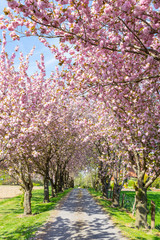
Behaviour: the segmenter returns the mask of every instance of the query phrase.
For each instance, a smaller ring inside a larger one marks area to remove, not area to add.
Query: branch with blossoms
[[[8,4],[10,8],[14,9],[19,13],[23,13],[26,19],[28,17],[31,22],[25,22],[24,25],[28,27],[27,34],[36,35],[40,37],[49,38],[56,37],[64,39],[64,41],[70,41],[74,40],[75,43],[80,40],[84,43],[97,47],[99,47],[103,50],[107,50],[112,51],[139,54],[147,56],[152,56],[155,60],[160,61],[158,50],[149,46],[144,43],[146,38],[145,34],[142,34],[145,29],[145,26],[149,27],[152,31],[146,33],[156,39],[156,33],[158,36],[158,26],[159,20],[157,11],[153,10],[148,2],[144,4],[137,1],[133,3],[128,3],[130,2],[120,0],[116,3],[112,1],[106,1],[102,4],[98,4],[98,0],[94,2],[90,5],[82,2],[77,4],[74,0],[72,4],[65,7],[65,4],[56,5],[47,1],[44,4],[42,0],[38,3],[33,0],[31,9],[27,2],[23,4],[13,0],[8,0]],[[115,41],[115,47],[112,47],[113,43],[111,36],[107,34],[113,31],[113,39],[115,36],[115,32],[118,34],[120,40]],[[5,11],[8,16],[14,21],[14,16],[9,11]],[[127,35],[130,36],[129,44],[124,40]],[[133,44],[135,39],[139,46]],[[119,28],[118,33],[117,33],[116,26]],[[33,22],[37,25],[32,26]],[[134,29],[136,25],[137,23],[137,29]],[[130,45],[131,49],[127,49]],[[73,14],[70,14],[71,9]],[[133,40],[130,35],[130,33],[133,37]],[[124,33],[122,30],[125,28]],[[98,7],[95,7],[96,3]],[[103,37],[106,40],[102,40]],[[121,44],[123,45],[121,50]],[[139,29],[142,24],[142,27]]]

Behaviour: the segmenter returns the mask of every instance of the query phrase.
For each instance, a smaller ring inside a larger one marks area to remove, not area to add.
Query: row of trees
[[[78,165],[82,164],[86,152],[81,150],[83,147],[74,125],[72,125],[72,119],[74,111],[74,106],[68,96],[68,94],[65,98],[64,89],[56,75],[53,74],[49,79],[45,79],[45,69],[43,56],[41,56],[41,60],[38,64],[38,71],[31,76],[28,75],[27,70],[29,66],[29,57],[33,52],[25,57],[20,52],[20,63],[18,72],[14,68],[14,60],[16,56],[15,51],[10,58],[5,50],[6,42],[6,37],[4,33],[3,40],[2,51],[0,55],[0,81],[1,85],[0,94],[0,107],[1,111],[0,122],[0,141],[1,147],[0,152],[1,160],[1,167],[9,169],[9,172],[23,188],[24,192],[24,214],[31,214],[31,200],[33,184],[32,179],[36,173],[43,177],[44,185],[44,201],[49,202],[49,181],[52,188],[52,196],[57,192],[62,191],[63,189],[73,185],[73,173],[78,170]],[[81,162],[77,165],[76,161],[77,157]]]
[[[160,24],[159,1],[143,0],[126,1],[122,0],[96,0],[92,1],[58,0],[54,2],[47,0],[28,0],[24,1],[8,0],[8,8],[4,10],[5,16],[1,16],[1,29],[8,29],[13,40],[18,39],[23,35],[28,36],[38,36],[41,42],[53,52],[60,65],[64,65],[64,70],[52,75],[49,80],[45,81],[45,72],[43,58],[38,66],[41,73],[29,77],[26,72],[28,63],[20,64],[20,70],[14,79],[9,72],[14,68],[9,65],[7,76],[4,61],[6,54],[2,54],[2,64],[4,87],[6,89],[5,79],[11,79],[7,91],[7,96],[2,98],[6,103],[2,105],[5,113],[1,120],[11,119],[3,122],[4,133],[2,130],[2,149],[11,155],[9,163],[16,159],[17,166],[22,166],[21,159],[27,159],[28,166],[40,165],[41,159],[43,172],[54,157],[57,161],[60,152],[62,162],[67,161],[61,165],[65,166],[82,166],[91,159],[96,159],[99,166],[99,177],[106,190],[112,175],[114,175],[115,182],[114,199],[114,205],[118,204],[118,194],[125,178],[127,167],[132,167],[137,175],[136,196],[137,207],[136,212],[136,227],[147,226],[147,189],[160,174],[160,158],[159,125],[160,114],[159,109],[160,105],[159,82],[160,78],[159,69],[160,54],[159,29]],[[48,44],[47,39],[59,37],[60,47]],[[54,160],[53,169],[57,169],[57,165]],[[25,119],[19,128],[20,119]],[[13,57],[9,60],[8,64],[13,63]],[[16,108],[16,101],[22,106]],[[18,148],[19,154],[14,150]],[[5,138],[8,133],[10,138]],[[64,149],[59,151],[59,146]],[[31,172],[29,166],[27,172]],[[146,181],[145,175],[149,176]],[[17,87],[18,91],[13,90]]]

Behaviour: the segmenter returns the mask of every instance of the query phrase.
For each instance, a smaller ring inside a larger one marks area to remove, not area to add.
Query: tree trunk
[[[49,178],[50,180],[49,175],[49,167],[50,157],[47,157],[45,164],[44,180],[44,202],[50,202],[49,197]]]
[[[105,182],[105,195],[108,200],[108,193],[109,187],[108,189],[108,184],[109,183]]]
[[[58,188],[59,174],[59,167],[57,165],[57,168],[55,172],[55,193],[58,193]]]
[[[114,172],[114,183],[113,194],[112,203],[112,207],[119,207],[119,203],[120,195],[122,188],[124,184],[126,173],[126,166],[121,166],[122,161],[122,157],[121,156],[118,160],[118,164],[115,169]]]
[[[64,184],[63,173],[60,172],[60,174],[58,184],[58,192],[62,192],[63,190]]]
[[[71,178],[69,187],[74,188],[74,180],[75,179]]]
[[[31,207],[31,203],[32,191],[32,187],[29,189],[25,189],[24,196],[24,204],[23,202],[24,210],[24,215],[28,215],[32,214]]]
[[[109,191],[111,179],[111,177],[109,178],[107,178],[105,185],[105,190],[107,200],[109,197]]]
[[[51,188],[51,196],[52,198],[55,197],[55,189],[54,191],[55,188],[54,183],[52,178],[50,178]]]
[[[143,227],[148,228],[147,219],[148,210],[147,209],[147,189],[143,187],[137,187],[136,190],[136,220],[135,224],[137,228]],[[144,183],[140,184],[143,185],[143,184]]]
[[[135,194],[135,198],[132,210],[132,215],[133,217],[135,212],[136,206],[136,196]]]
[[[104,176],[105,177],[101,177],[102,188],[102,192],[103,196],[105,196],[108,200],[108,194],[110,183],[110,179],[108,177]]]
[[[32,193],[33,185],[31,177],[30,169],[29,167],[31,166],[27,166],[27,168],[28,172],[26,173],[20,165],[21,169],[20,167],[20,178],[22,182],[21,183],[21,187],[23,188],[24,192],[24,200],[23,204],[24,210],[24,215],[31,215],[32,213],[31,207],[31,203]]]
[[[45,176],[44,179],[44,202],[50,202],[49,197],[49,182],[48,177]]]
[[[119,205],[120,194],[120,190],[121,190],[119,185],[118,184],[114,184],[113,193],[112,203],[112,207],[118,207]]]
[[[102,192],[103,196],[106,196],[105,191],[105,178],[104,176],[101,180],[102,186]]]
[[[100,180],[96,180],[95,185],[95,190],[98,191],[99,181]]]
[[[64,187],[65,189],[69,188],[69,172],[67,171],[65,171],[65,175],[64,180],[65,178],[64,183]]]

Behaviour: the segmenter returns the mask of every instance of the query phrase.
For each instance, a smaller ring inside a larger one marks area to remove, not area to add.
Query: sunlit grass
[[[111,202],[106,200],[107,199],[102,198],[102,194],[92,189],[89,189],[90,192],[103,207],[110,215],[113,221],[118,227],[121,230],[122,234],[132,240],[156,240],[160,239],[160,233],[157,229],[152,230],[148,230],[142,229],[139,230],[135,228],[135,217],[132,217],[131,213],[127,210],[118,208],[110,208]],[[160,207],[159,200],[160,202],[160,193],[150,192],[148,194],[148,201],[152,200],[156,202],[157,208]],[[134,198],[134,192],[125,192],[127,198],[127,195]],[[157,218],[156,216],[157,226],[160,222],[159,214],[157,211]],[[149,224],[150,222],[150,216],[149,218]]]
[[[32,205],[32,215],[28,216],[24,216],[23,214],[23,210],[21,206],[21,196],[19,196],[9,199],[4,200],[0,202],[0,239],[15,240],[26,240],[33,236],[39,227],[46,221],[50,214],[50,210],[54,209],[59,200],[68,193],[71,189],[66,190],[62,193],[57,194],[57,196],[51,199],[49,203],[43,203],[43,189],[38,189],[40,190],[33,190]]]

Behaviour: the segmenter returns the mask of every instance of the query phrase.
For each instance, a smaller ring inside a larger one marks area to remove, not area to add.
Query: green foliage
[[[135,181],[131,179],[131,180],[128,181],[128,188],[134,188],[135,182]]]
[[[160,231],[160,224],[155,227],[155,228]]]
[[[0,170],[0,185],[10,185],[17,184],[15,180],[9,175],[7,171],[3,170]]]
[[[32,205],[32,213],[34,213],[30,216],[24,216],[23,214],[23,210],[20,205],[20,201],[21,202],[23,197],[22,196],[18,196],[13,198],[0,201],[0,217],[1,215],[0,222],[0,240],[4,239],[11,240],[18,240],[16,239],[25,240],[30,239],[34,235],[37,230],[47,219],[47,218],[50,214],[50,210],[54,209],[59,200],[68,193],[71,189],[65,190],[64,192],[58,193],[56,197],[51,199],[49,203],[43,203],[43,189],[38,189],[40,190],[33,190]]]
[[[43,186],[42,182],[33,182],[33,186]]]
[[[156,179],[152,185],[153,188],[159,189],[160,187],[160,177]]]
[[[159,189],[160,187],[160,183],[157,183],[155,186],[156,189]]]
[[[84,175],[80,172],[76,178],[75,179],[75,186],[78,187],[82,186],[84,183],[83,176]]]
[[[83,171],[78,174],[78,176],[76,176],[74,182],[76,187],[80,187],[85,188],[83,187],[87,188],[90,187],[94,187],[94,185],[95,185],[98,178],[97,173],[93,168],[92,170],[90,169],[91,170],[86,172],[84,171]]]

